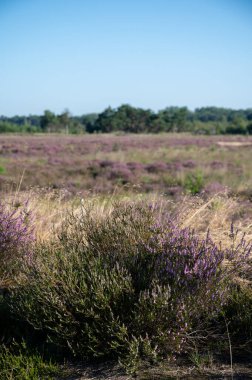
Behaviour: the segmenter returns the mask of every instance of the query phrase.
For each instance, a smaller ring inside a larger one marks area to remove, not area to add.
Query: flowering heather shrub
[[[113,162],[109,160],[103,160],[99,161],[99,164],[101,168],[105,168],[113,166]]]
[[[187,168],[191,168],[192,169],[196,167],[197,165],[195,161],[191,160],[186,160],[188,161],[183,162],[183,167]]]
[[[204,191],[208,196],[211,195],[219,193],[222,193],[227,192],[228,189],[220,183],[218,182],[212,182],[210,183],[204,187]]]
[[[115,163],[111,169],[111,170],[108,175],[108,178],[112,180],[121,181],[122,184],[125,184],[131,181],[132,179],[132,174],[130,170],[128,169],[127,165],[123,163],[118,162],[116,163]]]
[[[154,234],[146,247],[146,251],[156,255],[155,269],[160,283],[164,286],[170,285],[171,293],[176,300],[181,299],[184,303],[191,302],[191,296],[195,297],[193,301],[196,314],[199,314],[201,308],[203,312],[216,311],[225,299],[225,293],[223,287],[223,282],[224,278],[221,266],[224,259],[224,253],[213,243],[208,234],[205,240],[198,239],[194,232],[189,229],[181,229],[169,220],[165,226],[159,223],[156,224],[153,229]],[[191,308],[190,313],[194,312]],[[188,294],[190,296],[187,300]]]
[[[158,162],[154,163],[146,165],[145,170],[146,168],[147,172],[153,173],[166,171],[167,169],[167,167],[166,163],[162,162]]]
[[[214,160],[216,161],[212,161],[210,164],[210,167],[215,170],[217,169],[221,169],[225,167],[225,166],[224,162],[218,161]]]
[[[20,259],[30,259],[31,253],[31,243],[33,242],[34,238],[33,232],[31,226],[30,214],[25,207],[21,210],[17,209],[12,210],[7,208],[3,203],[0,203],[0,276],[6,275],[12,273],[18,265]]]
[[[128,162],[127,165],[128,169],[134,172],[137,171],[141,172],[142,171],[144,170],[144,164],[137,162]]]
[[[134,180],[134,176],[132,172],[133,169],[125,163],[121,162],[115,162],[107,160],[94,160],[94,161],[88,163],[88,169],[93,178],[101,177],[103,176],[108,180],[118,183],[119,180],[122,184],[125,184]]]
[[[35,328],[43,331],[51,342],[69,349],[74,354],[85,358],[100,357],[113,357],[118,358],[128,370],[136,370],[141,360],[148,360],[152,363],[161,358],[187,351],[192,342],[194,331],[205,329],[227,302],[229,285],[236,267],[241,267],[248,257],[251,247],[243,243],[224,251],[215,245],[208,234],[205,240],[198,239],[194,232],[189,229],[182,229],[156,206],[151,206],[141,203],[119,203],[114,205],[114,209],[101,215],[97,214],[95,205],[84,207],[80,213],[72,212],[64,223],[57,242],[36,247],[36,259],[25,274],[27,282],[13,292],[9,302],[14,313],[27,321]],[[224,265],[226,260],[230,262],[229,266]]]

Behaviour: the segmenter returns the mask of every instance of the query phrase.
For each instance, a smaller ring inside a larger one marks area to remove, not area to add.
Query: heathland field
[[[22,176],[21,190],[25,190],[36,187],[67,190],[72,194],[83,193],[87,191],[106,194],[114,192],[115,188],[123,188],[127,191],[137,188],[144,192],[149,192],[161,193],[168,196],[177,196],[183,193],[191,194],[204,193],[210,195],[225,190],[231,194],[250,199],[252,184],[252,162],[251,157],[252,137],[222,136],[203,137],[177,134],[155,135],[93,135],[71,136],[57,135],[35,136],[0,136],[0,187],[2,191],[19,186],[19,182]]]
[[[53,135],[0,135],[0,379],[124,379],[135,375],[138,379],[211,378],[250,379],[252,356],[252,245],[252,136],[196,136],[188,134],[130,135]]]

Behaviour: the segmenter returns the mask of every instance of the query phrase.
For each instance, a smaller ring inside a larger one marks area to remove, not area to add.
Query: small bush
[[[241,124],[237,123],[239,124],[232,124],[228,126],[227,127],[225,133],[228,134],[247,134],[247,129],[245,125]]]
[[[201,172],[200,171],[196,171],[198,172],[188,174],[185,179],[184,186],[185,190],[186,190],[193,195],[200,193],[203,188],[204,184],[204,178]]]
[[[192,343],[193,332],[207,328],[210,322],[222,309],[227,302],[230,281],[235,270],[240,269],[248,256],[251,248],[243,243],[225,251],[216,246],[208,235],[205,240],[198,239],[194,232],[189,229],[182,229],[156,207],[133,203],[115,204],[113,211],[98,216],[95,205],[83,208],[81,212],[69,215],[60,232],[58,242],[37,246],[35,259],[25,273],[26,281],[14,291],[9,300],[10,306],[14,314],[26,320],[35,328],[44,332],[50,341],[69,350],[75,355],[85,358],[102,357],[119,358],[126,368],[135,371],[143,359],[152,363],[160,358],[169,356],[186,351]]]

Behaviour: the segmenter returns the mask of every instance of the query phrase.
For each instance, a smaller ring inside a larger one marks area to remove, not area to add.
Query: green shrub
[[[116,317],[122,313],[121,307],[125,306],[132,292],[130,279],[126,272],[119,267],[105,269],[99,259],[81,255],[73,249],[65,251],[61,248],[57,248],[53,246],[42,246],[36,249],[39,256],[38,267],[34,267],[28,277],[29,283],[25,286],[17,290],[11,306],[20,317],[24,316],[35,328],[46,331],[49,340],[55,344],[69,349],[74,354],[85,358],[109,355],[120,348],[121,340],[123,341],[125,334],[125,328],[122,322]]]
[[[33,260],[23,275],[21,284],[13,292],[9,299],[9,304],[13,314],[23,319],[36,329],[43,331],[50,342],[69,350],[72,354],[84,358],[105,357],[119,359],[129,371],[135,371],[142,361],[154,362],[158,359],[186,351],[192,343],[193,338],[192,331],[206,328],[213,317],[218,314],[227,300],[228,292],[228,281],[231,276],[233,267],[238,268],[242,260],[236,260],[235,249],[224,252],[217,247],[208,236],[203,240],[198,239],[190,229],[181,229],[156,207],[140,204],[125,203],[114,205],[114,210],[101,215],[97,214],[95,205],[69,215],[60,232],[58,241],[37,246]],[[235,264],[227,269],[223,266],[223,262],[228,259]]]
[[[200,193],[203,188],[204,184],[204,179],[203,174],[199,171],[198,171],[194,173],[188,173],[185,179],[184,186],[184,187],[187,191],[193,195]]]
[[[248,133],[247,129],[245,125],[241,124],[237,123],[239,124],[232,124],[228,126],[227,127],[225,132],[227,133],[225,134],[246,134]]]

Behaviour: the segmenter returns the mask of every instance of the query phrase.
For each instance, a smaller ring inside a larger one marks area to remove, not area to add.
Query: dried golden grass
[[[252,241],[252,225],[250,217],[252,212],[249,202],[245,203],[236,198],[231,197],[224,193],[215,195],[207,200],[200,197],[194,197],[186,196],[178,201],[168,199],[165,197],[157,194],[125,193],[116,190],[112,195],[105,195],[89,194],[84,198],[72,197],[66,196],[66,192],[47,190],[43,189],[37,190],[33,189],[29,191],[5,194],[5,201],[13,206],[18,207],[28,203],[28,208],[32,211],[37,240],[46,240],[50,239],[60,226],[65,218],[69,210],[79,213],[82,208],[92,204],[92,212],[99,218],[111,212],[116,201],[131,202],[147,202],[150,204],[158,204],[158,209],[160,214],[165,212],[177,215],[181,227],[189,227],[193,229],[198,233],[200,237],[204,237],[209,229],[212,239],[217,243],[221,242],[222,247],[226,247],[230,242],[229,236],[232,222],[235,229],[238,229],[238,238],[245,233],[247,241]]]
[[[183,204],[179,206],[181,210],[180,212],[183,227],[189,227],[197,231],[199,235],[204,235],[209,229],[212,239],[217,243],[221,243],[222,247],[227,247],[230,243],[230,235],[231,225],[233,224],[235,230],[238,230],[237,238],[239,239],[244,233],[246,236],[246,241],[252,241],[252,226],[249,212],[251,212],[252,210],[247,209],[251,206],[247,203],[243,203],[238,199],[222,194],[218,194],[205,201],[200,198],[188,198],[184,200]]]
[[[14,193],[10,193],[5,195],[4,199],[6,204],[7,204],[11,207],[23,209],[21,208],[26,207],[29,212],[30,210],[32,217],[32,223],[34,224],[36,237],[39,240],[46,240],[50,238],[54,232],[61,225],[63,218],[64,220],[66,210],[69,206],[69,201],[64,200],[64,197],[60,193],[56,193],[51,191],[39,190],[29,190],[31,191],[18,192],[18,194]]]

